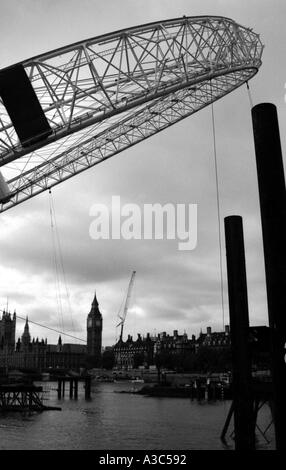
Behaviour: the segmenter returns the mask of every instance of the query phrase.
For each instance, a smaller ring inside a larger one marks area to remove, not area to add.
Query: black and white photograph
[[[152,465],[186,467],[211,451],[220,458],[239,455],[272,456],[286,449],[286,203],[285,192],[286,118],[286,2],[277,0],[0,0],[0,451],[94,451],[93,464],[134,469]]]

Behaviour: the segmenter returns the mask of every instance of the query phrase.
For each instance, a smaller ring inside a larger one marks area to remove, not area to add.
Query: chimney
[[[207,327],[207,336],[211,336],[211,327]]]
[[[178,330],[174,330],[173,334],[174,338],[177,338],[178,334]]]
[[[225,334],[228,335],[229,335],[230,331],[230,329],[229,325],[225,325]]]

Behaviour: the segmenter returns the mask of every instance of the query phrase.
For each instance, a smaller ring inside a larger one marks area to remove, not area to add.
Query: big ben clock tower
[[[99,310],[98,306],[98,302],[96,296],[96,292],[92,303],[91,310],[87,318],[87,354],[92,358],[92,362],[96,365],[100,365],[101,359],[102,337],[102,316]]]

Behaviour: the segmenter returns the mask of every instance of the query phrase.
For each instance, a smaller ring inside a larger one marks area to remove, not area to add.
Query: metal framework
[[[0,388],[0,410],[5,411],[17,410],[22,411],[27,410],[42,411],[45,407],[43,404],[42,387],[19,385],[20,386],[6,385],[2,385]]]
[[[260,67],[263,48],[259,35],[227,18],[210,16],[185,17],[134,27],[80,42],[22,62],[53,133],[43,141],[28,147],[22,147],[4,105],[0,100],[0,166],[10,191],[10,200],[1,204],[0,212],[4,211],[83,171],[166,128],[196,112],[240,86],[254,76]]]

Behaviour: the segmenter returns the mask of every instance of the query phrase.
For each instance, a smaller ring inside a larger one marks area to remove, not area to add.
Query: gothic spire
[[[27,315],[23,334],[22,335],[22,342],[27,346],[30,342],[31,339],[29,329],[28,317]]]
[[[92,303],[92,307],[95,308],[99,307],[98,306],[98,303],[96,295],[96,291],[95,290],[94,298]]]
[[[29,329],[28,316],[26,316],[26,320],[25,324],[24,331],[25,332],[29,333]]]

